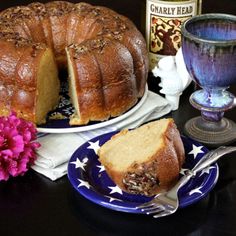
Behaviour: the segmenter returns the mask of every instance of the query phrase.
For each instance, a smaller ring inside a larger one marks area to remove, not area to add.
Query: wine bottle
[[[169,55],[175,55],[177,51],[181,45],[181,24],[186,20],[191,17],[201,13],[202,5],[202,0],[146,0],[146,37],[149,54],[150,70],[154,68],[162,57]]]

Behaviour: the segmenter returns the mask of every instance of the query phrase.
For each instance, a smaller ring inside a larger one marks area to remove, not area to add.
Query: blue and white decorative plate
[[[108,126],[109,125],[114,124],[128,117],[140,108],[146,100],[148,92],[148,87],[146,86],[144,95],[143,96],[132,108],[123,114],[117,117],[112,118],[106,121],[100,122],[91,122],[87,125],[71,126],[69,124],[69,120],[70,116],[74,114],[74,108],[71,103],[70,100],[68,93],[68,85],[69,84],[64,81],[61,82],[60,100],[58,105],[57,108],[48,114],[47,120],[46,124],[41,125],[37,127],[37,131],[39,132],[46,133],[67,133],[80,132],[92,130]]]
[[[91,201],[104,207],[118,211],[143,214],[143,212],[135,207],[141,204],[152,199],[152,198],[140,195],[129,194],[123,191],[117,186],[114,183],[108,176],[104,168],[98,160],[98,156],[96,154],[99,147],[111,138],[116,132],[112,132],[94,138],[80,146],[73,154],[68,164],[68,178],[75,189],[83,196]],[[217,164],[214,164],[200,172],[196,177],[191,179],[188,183],[181,188],[179,193],[180,199],[180,209],[198,201],[207,195],[215,185],[218,179],[219,170]],[[192,169],[195,164],[202,158],[204,154],[208,152],[207,148],[196,142],[183,136],[182,138],[186,154],[186,160],[181,172],[186,169]]]

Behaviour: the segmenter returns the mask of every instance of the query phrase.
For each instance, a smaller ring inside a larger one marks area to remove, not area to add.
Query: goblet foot
[[[189,137],[193,139],[210,147],[217,147],[222,145],[226,145],[236,141],[236,125],[233,121],[226,118],[223,118],[218,122],[207,121],[200,116],[198,117],[193,118],[186,122],[184,129],[185,134]]]

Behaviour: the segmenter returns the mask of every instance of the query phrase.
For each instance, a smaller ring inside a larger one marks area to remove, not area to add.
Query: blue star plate
[[[142,211],[135,208],[140,204],[151,200],[152,198],[140,195],[129,194],[120,190],[108,176],[104,168],[98,160],[98,156],[96,154],[97,149],[112,137],[116,132],[112,132],[94,138],[80,146],[73,154],[68,164],[68,177],[70,182],[75,189],[77,191],[87,199],[97,204],[110,209],[118,211],[141,214],[145,214]],[[193,178],[185,185],[181,188],[179,193],[180,201],[180,209],[198,201],[207,195],[215,185],[218,179],[219,170],[217,163],[200,172],[195,178]],[[183,136],[182,138],[186,154],[186,160],[183,169],[192,169],[195,164],[202,158],[204,154],[208,152],[207,148],[196,142]]]

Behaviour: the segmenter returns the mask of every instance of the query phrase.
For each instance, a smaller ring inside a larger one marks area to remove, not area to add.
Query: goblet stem
[[[185,131],[186,135],[198,141],[211,147],[217,147],[217,146],[230,144],[236,140],[236,124],[232,121],[228,119],[224,118],[224,112],[235,106],[235,99],[233,95],[227,91],[223,90],[216,89],[208,90],[203,89],[194,92],[190,97],[190,102],[193,106],[201,111],[201,116],[192,119],[188,121],[185,125]]]
[[[202,118],[207,121],[216,122],[222,121],[220,120],[223,118],[224,114],[224,112],[214,112],[206,111],[202,110],[201,113]]]

